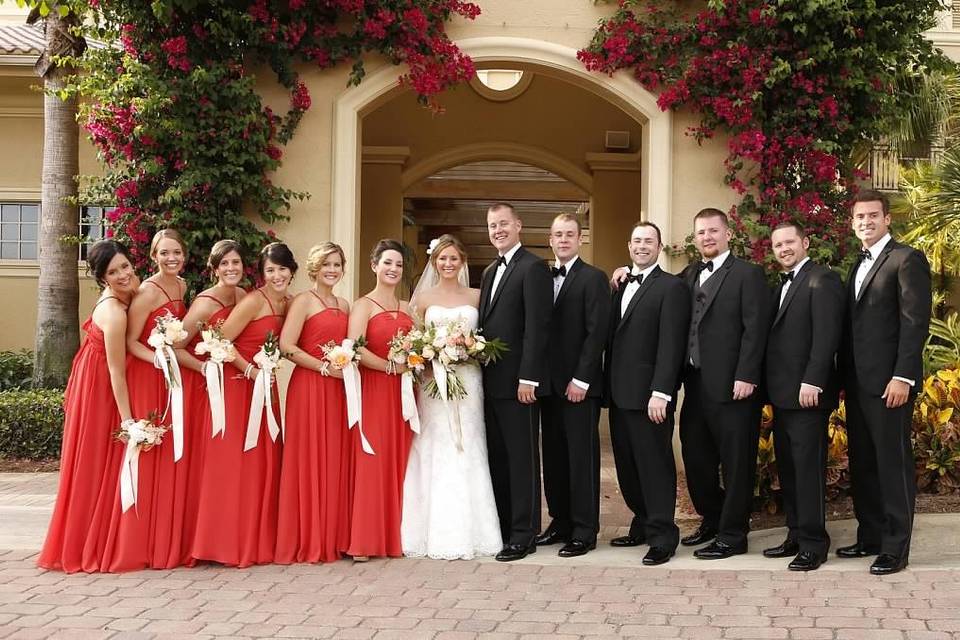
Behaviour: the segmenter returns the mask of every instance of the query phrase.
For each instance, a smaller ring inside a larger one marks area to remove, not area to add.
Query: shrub
[[[63,405],[63,390],[42,390],[12,390],[0,392],[0,457],[21,458],[37,460],[59,457],[64,416]]]
[[[27,350],[18,351],[0,351],[0,392],[18,388],[26,388],[30,386],[33,372],[33,353]]]
[[[926,379],[914,408],[912,436],[918,486],[921,491],[944,494],[956,492],[960,485],[960,368],[941,369]]]

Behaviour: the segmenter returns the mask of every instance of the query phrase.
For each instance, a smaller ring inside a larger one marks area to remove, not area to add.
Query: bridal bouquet
[[[236,351],[231,341],[222,335],[222,321],[215,325],[210,325],[204,322],[200,324],[201,341],[197,344],[194,350],[196,355],[208,355],[208,359],[203,368],[202,373],[205,379],[211,411],[212,425],[212,436],[223,434],[225,427],[224,379],[223,364],[234,360],[236,356]]]
[[[181,320],[168,311],[155,319],[155,325],[148,339],[148,343],[155,351],[154,363],[163,373],[168,391],[167,405],[164,411],[164,418],[169,410],[172,414],[171,423],[173,434],[174,460],[179,461],[183,453],[184,412],[182,380],[173,345],[186,339],[187,335]]]
[[[332,340],[320,346],[323,354],[320,370],[321,375],[329,375],[330,369],[342,371],[351,364],[359,363],[360,358],[359,349],[367,345],[364,336],[360,336],[357,340],[353,341],[349,339],[345,339],[339,344]]]
[[[273,387],[275,379],[274,371],[279,368],[283,355],[280,349],[278,336],[273,331],[269,331],[261,348],[253,357],[253,362],[248,365],[244,374],[247,378],[254,365],[259,368],[260,374],[256,377],[252,396],[244,447],[244,451],[250,450],[256,446],[259,438],[260,424],[265,410],[271,439],[275,441],[281,430],[273,410]]]
[[[152,414],[148,419],[134,420],[127,420],[121,423],[119,430],[115,435],[116,439],[126,444],[120,475],[120,494],[122,511],[126,512],[130,507],[136,504],[139,478],[139,454],[161,444],[164,435],[168,429],[161,424],[156,414]]]

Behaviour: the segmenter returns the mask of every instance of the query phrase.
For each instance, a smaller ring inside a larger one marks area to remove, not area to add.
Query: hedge
[[[59,457],[61,444],[64,417],[63,404],[63,390],[11,390],[0,392],[0,457],[40,460]]]

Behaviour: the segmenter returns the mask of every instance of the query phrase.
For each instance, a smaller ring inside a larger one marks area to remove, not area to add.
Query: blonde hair
[[[460,255],[462,261],[466,264],[468,256],[464,245],[457,237],[451,234],[443,234],[437,239],[436,243],[431,252],[430,256],[430,260],[434,268],[437,269],[437,261],[441,252],[447,248],[454,247]]]
[[[306,258],[306,269],[308,277],[311,281],[315,281],[324,261],[332,254],[339,254],[344,270],[346,265],[346,259],[345,254],[341,246],[335,243],[328,241],[310,248]]]
[[[565,212],[557,215],[552,221],[551,226],[559,222],[572,222],[576,224],[578,234],[582,233],[582,226],[578,216],[574,214]]]
[[[175,230],[171,228],[165,228],[157,231],[152,238],[150,246],[150,257],[156,259],[157,246],[162,239],[167,238],[176,241],[180,246],[185,255],[187,252],[187,248],[181,235]]]

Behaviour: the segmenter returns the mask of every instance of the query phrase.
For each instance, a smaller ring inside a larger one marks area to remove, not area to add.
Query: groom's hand
[[[586,397],[588,391],[570,381],[568,384],[565,395],[567,400],[572,403],[581,403]]]
[[[517,392],[518,401],[524,404],[533,404],[536,400],[535,391],[536,387],[528,384],[520,383],[518,386],[518,394]]]

